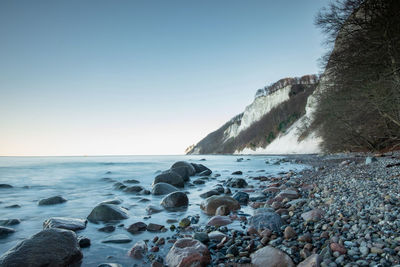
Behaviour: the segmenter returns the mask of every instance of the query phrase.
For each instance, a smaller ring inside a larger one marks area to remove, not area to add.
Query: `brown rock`
[[[312,237],[310,233],[306,233],[302,235],[298,238],[298,241],[302,242],[311,243],[312,241]]]
[[[321,262],[321,257],[317,254],[312,254],[303,261],[298,264],[297,267],[319,267]]]
[[[336,251],[340,253],[341,254],[346,254],[347,252],[346,248],[344,246],[337,243],[331,243],[330,246],[331,250],[334,252]]]
[[[269,246],[265,246],[267,247],[262,248],[251,254],[251,258],[253,266],[256,267],[293,267],[295,266],[292,260],[287,254],[280,250],[276,248]]]
[[[324,211],[320,209],[317,208],[307,212],[301,214],[301,217],[306,221],[317,221],[323,217],[324,215]]]
[[[291,239],[295,237],[297,235],[295,231],[291,226],[287,226],[284,231],[284,238],[287,239]]]
[[[184,238],[177,240],[166,256],[166,262],[168,266],[175,267],[184,267],[188,266],[195,267],[200,267],[207,266],[211,262],[211,258],[210,253],[207,247],[198,240]]]
[[[292,200],[293,199],[297,199],[299,196],[297,192],[293,190],[291,190],[287,189],[289,190],[284,190],[279,193],[277,197],[287,198]]]
[[[228,215],[230,214],[230,210],[229,209],[226,205],[221,205],[223,206],[219,206],[216,211],[215,214],[215,215],[219,215],[223,216]]]
[[[208,215],[214,215],[219,207],[223,205],[227,206],[227,208],[231,211],[240,209],[240,205],[238,201],[231,197],[227,196],[211,196],[203,201],[200,206],[203,211]]]
[[[141,222],[137,222],[131,225],[127,228],[127,231],[133,234],[135,234],[139,233],[143,231],[146,231],[147,227],[147,225],[145,223]]]
[[[216,226],[216,227],[228,225],[228,224],[232,223],[231,219],[227,216],[214,216],[208,221],[207,225]]]
[[[129,252],[129,256],[134,258],[137,259],[142,259],[145,254],[147,253],[148,249],[146,243],[143,241],[138,241],[131,249]]]

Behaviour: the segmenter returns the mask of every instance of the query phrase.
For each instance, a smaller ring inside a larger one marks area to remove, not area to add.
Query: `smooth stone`
[[[111,204],[99,204],[93,209],[87,218],[89,221],[94,222],[104,221],[105,222],[112,221],[116,221],[125,219],[129,218],[125,210],[115,205]]]
[[[306,221],[317,221],[323,218],[324,214],[325,214],[323,210],[317,208],[307,212],[301,214],[301,217]]]
[[[207,223],[207,225],[214,226],[218,227],[227,225],[232,223],[232,220],[227,216],[222,216],[216,215],[218,216],[213,216]]]
[[[297,267],[319,267],[322,260],[320,256],[317,254],[312,254],[303,261],[298,264]]]
[[[221,193],[216,190],[211,190],[209,191],[208,191],[199,195],[201,196],[199,197],[203,198],[207,198],[214,195],[220,195]]]
[[[160,204],[165,208],[168,209],[174,208],[187,207],[189,204],[189,200],[187,196],[184,192],[177,191],[169,194],[163,198]]]
[[[147,226],[147,231],[154,232],[162,231],[162,230],[166,228],[162,225],[151,223],[150,222]]]
[[[90,246],[91,244],[91,240],[89,238],[85,237],[78,237],[78,243],[80,248],[85,248]]]
[[[70,218],[62,217],[54,217],[44,221],[43,225],[43,229],[56,228],[64,229],[69,230],[75,231],[82,230],[86,228],[87,220],[85,219]]]
[[[217,208],[223,205],[224,205],[231,211],[238,210],[240,209],[240,205],[238,201],[231,197],[227,196],[211,196],[203,201],[200,206],[203,211],[208,215],[214,215],[216,212]]]
[[[141,192],[144,188],[141,186],[136,185],[134,186],[126,187],[123,191],[127,193],[137,193]]]
[[[128,243],[132,241],[132,239],[128,236],[124,234],[117,234],[107,237],[104,241],[103,239],[102,243]]]
[[[114,231],[115,231],[116,227],[112,225],[108,225],[106,226],[105,226],[101,228],[98,229],[98,231],[103,232],[110,233]]]
[[[233,175],[241,175],[244,173],[241,171],[236,171],[231,174]]]
[[[202,164],[191,163],[191,164],[195,169],[196,173],[200,173],[204,171],[208,170],[212,171],[211,170]]]
[[[230,214],[230,210],[229,209],[226,205],[221,205],[223,206],[219,206],[216,211],[215,214],[216,215],[225,216]]]
[[[44,230],[36,234],[31,237],[20,242],[15,246],[9,250],[0,257],[0,266],[30,266],[34,267],[39,266],[79,266],[83,256],[79,248],[76,234],[72,231],[55,228]]]
[[[205,184],[205,181],[202,179],[197,179],[195,180],[191,183],[198,185]]]
[[[189,167],[182,166],[180,167],[176,167],[169,169],[171,170],[169,170],[165,172],[171,171],[175,172],[181,176],[185,183],[186,182],[190,180],[189,176],[190,177],[191,176],[190,173],[191,173],[189,169],[187,168]]]
[[[12,188],[14,187],[8,184],[0,184],[0,189],[7,189]]]
[[[14,233],[15,231],[14,229],[7,227],[0,226],[0,237],[3,237],[10,234]]]
[[[196,174],[196,170],[194,166],[188,162],[184,161],[177,161],[179,162],[175,162],[171,167],[171,169],[179,167],[183,167],[187,168],[189,176],[192,176]]]
[[[184,218],[179,222],[179,226],[183,228],[187,228],[186,227],[190,226],[191,222],[188,218]]]
[[[159,182],[161,183],[158,183],[153,186],[152,193],[154,195],[165,195],[174,192],[178,191],[180,190],[176,187],[167,183]]]
[[[174,244],[168,253],[166,257],[166,264],[171,267],[202,266],[206,266],[211,263],[211,258],[210,253],[208,249],[204,244],[197,240],[193,239],[183,238],[185,239],[178,239]]]
[[[10,226],[20,224],[21,221],[18,219],[7,219],[5,220],[0,220],[0,226]]]
[[[247,186],[248,185],[245,179],[241,178],[233,178],[229,179],[226,183],[226,187],[227,186],[235,188],[243,188]]]
[[[299,195],[296,191],[292,190],[284,190],[280,192],[277,196],[278,197],[280,197],[284,199],[285,198],[287,198],[291,200],[296,199],[300,196]]]
[[[262,248],[251,254],[251,258],[252,266],[255,267],[293,267],[295,266],[291,258],[285,253],[281,250],[270,246],[267,246]]]
[[[198,175],[201,176],[208,176],[212,174],[212,171],[208,169],[206,170],[205,170],[199,173]]]
[[[249,220],[249,225],[255,228],[255,229],[260,230],[269,229],[276,232],[281,232],[281,227],[283,224],[281,217],[276,213],[271,211],[268,209],[263,210],[263,211],[256,212]]]
[[[143,241],[142,240],[135,243],[135,244],[130,250],[129,252],[129,256],[134,258],[137,259],[142,259],[147,252],[148,250],[147,244]]]
[[[167,171],[156,176],[153,182],[153,186],[158,183],[164,182],[162,183],[167,183],[176,187],[183,188],[184,186],[184,181],[182,177],[177,173],[172,171]]]
[[[122,204],[122,201],[119,199],[109,199],[111,200],[106,200],[101,202],[100,204],[112,204],[117,205]]]
[[[232,197],[238,201],[241,205],[247,205],[247,204],[249,200],[249,194],[244,192],[236,192]]]
[[[158,213],[163,211],[164,210],[160,207],[158,207],[154,205],[149,205],[147,206],[146,207],[146,211],[148,215],[150,215]]]
[[[225,236],[226,238],[226,234],[223,233],[219,231],[213,231],[209,233],[208,232],[209,239],[213,241],[220,242]]]
[[[41,199],[38,203],[38,205],[42,206],[43,205],[50,205],[59,204],[63,203],[67,201],[66,199],[60,196],[55,196],[44,199]]]
[[[130,179],[123,181],[124,183],[133,184],[137,184],[141,183],[137,180],[133,179]]]
[[[147,225],[145,223],[141,222],[137,222],[135,223],[130,225],[127,229],[127,231],[131,233],[132,234],[137,234],[147,230]]]
[[[207,244],[210,240],[210,239],[207,233],[203,232],[197,232],[193,235],[193,239],[195,239],[203,243],[203,244]]]

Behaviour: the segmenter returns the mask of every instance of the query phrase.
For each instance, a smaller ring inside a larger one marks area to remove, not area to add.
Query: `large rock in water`
[[[200,267],[207,266],[211,262],[211,258],[210,253],[207,247],[199,241],[194,239],[189,239],[185,238],[177,240],[166,256],[166,262],[168,266],[173,267],[188,267],[186,266],[195,267]]]
[[[8,227],[4,227],[0,226],[0,237],[2,237],[6,235],[14,233],[16,231],[13,229]]]
[[[60,196],[55,196],[44,199],[41,199],[38,203],[38,205],[50,205],[59,204],[63,203],[67,201],[66,199]]]
[[[196,171],[193,165],[185,161],[179,161],[175,163],[171,166],[171,169],[179,167],[183,167],[187,168],[189,176],[192,176],[196,174]]]
[[[245,179],[241,178],[231,178],[224,184],[227,186],[235,188],[244,188],[248,185]]]
[[[169,209],[174,208],[187,207],[189,203],[189,201],[187,195],[183,192],[178,191],[169,194],[162,199],[161,204],[163,207]]]
[[[191,164],[195,169],[196,173],[201,173],[205,171],[213,172],[211,170],[202,164],[191,163]]]
[[[265,246],[267,247],[262,248],[251,254],[251,258],[252,266],[255,267],[293,267],[295,266],[291,258],[285,253],[279,249],[269,246]]]
[[[249,225],[253,227],[258,230],[269,229],[276,232],[280,232],[281,231],[280,227],[284,224],[283,223],[280,216],[275,212],[270,209],[264,208],[260,208],[262,209],[256,209],[254,216],[252,216],[249,220]]]
[[[178,173],[186,183],[188,181],[190,180],[189,176],[190,178],[190,173],[191,173],[189,169],[186,167],[183,166],[179,167],[174,167],[169,170],[170,171],[172,171]],[[168,172],[167,170],[166,172]]]
[[[177,191],[179,191],[179,189],[174,186],[167,183],[159,182],[161,183],[158,183],[153,186],[152,193],[154,195],[163,195],[171,193]]]
[[[169,170],[169,171],[162,173],[156,176],[153,182],[153,186],[158,183],[164,182],[162,183],[167,183],[176,187],[184,187],[184,181],[182,177],[177,173]]]
[[[55,229],[46,229],[21,242],[12,248],[0,257],[0,266],[5,267],[17,267],[22,266],[37,267],[41,267],[45,266],[50,267],[69,266],[67,267],[80,266],[80,263],[83,256],[79,249],[77,238],[75,233],[71,230]]]
[[[200,206],[203,211],[208,215],[215,215],[216,210],[221,206],[225,205],[228,210],[231,211],[240,209],[240,205],[238,201],[231,197],[227,196],[211,196],[203,201]]]
[[[94,222],[104,221],[104,222],[121,220],[129,218],[126,212],[126,211],[115,205],[111,204],[98,204],[92,211],[87,218],[89,221]]]
[[[70,230],[74,231],[86,229],[87,220],[81,219],[72,218],[58,217],[54,217],[44,221],[43,226],[44,229],[52,228],[56,228]]]

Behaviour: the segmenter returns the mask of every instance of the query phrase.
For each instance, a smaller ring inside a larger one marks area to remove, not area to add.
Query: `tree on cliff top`
[[[316,18],[316,25],[321,28],[327,37],[327,43],[332,45],[332,51],[323,57],[325,72],[322,78],[321,89],[317,95],[318,99],[313,126],[317,128],[324,141],[323,148],[327,151],[345,151],[376,150],[399,147],[400,143],[400,17],[400,0],[339,0],[319,12]]]

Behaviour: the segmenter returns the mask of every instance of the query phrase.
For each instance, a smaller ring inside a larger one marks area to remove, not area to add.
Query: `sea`
[[[96,224],[88,222],[86,229],[77,232],[78,236],[88,237],[91,241],[91,247],[81,249],[84,256],[81,266],[97,266],[102,263],[118,263],[124,266],[144,265],[144,261],[140,262],[127,256],[129,250],[138,240],[151,240],[156,234],[145,232],[135,235],[131,234],[124,229],[131,224],[140,221],[161,224],[169,229],[168,219],[174,219],[179,220],[185,217],[200,215],[199,224],[205,224],[210,218],[200,211],[200,204],[203,200],[200,195],[231,177],[238,177],[246,178],[258,176],[275,177],[291,171],[299,172],[308,166],[289,161],[282,160],[285,156],[269,156],[207,155],[173,155],[169,156],[96,156],[74,157],[0,157],[0,184],[9,184],[14,188],[0,189],[0,219],[20,219],[22,223],[10,227],[15,228],[15,233],[0,238],[0,256],[23,240],[42,230],[44,220],[54,217],[86,218],[97,204],[105,200],[118,199],[122,201],[121,207],[126,208],[129,215],[128,219],[115,223],[116,229],[114,233],[108,233],[97,231],[106,224]],[[133,179],[140,181],[140,185],[151,191],[153,180],[160,171],[167,170],[177,161],[185,161],[202,164],[210,168],[213,172],[209,181],[202,185],[185,186],[182,190],[188,193],[189,205],[188,209],[177,211],[165,211],[149,216],[146,212],[146,205],[154,205],[159,206],[163,196],[129,194],[114,188],[113,183]],[[64,197],[68,201],[61,204],[45,206],[38,206],[38,200],[58,195]],[[133,241],[124,244],[102,243],[107,237],[117,234],[128,235]],[[244,214],[252,214],[251,209],[245,206],[240,211]],[[161,248],[159,254],[166,254],[170,246],[166,245]],[[156,235],[161,236],[171,236],[170,230]],[[239,176],[235,176],[231,173],[240,170],[244,174]],[[231,227],[240,227],[237,221]],[[248,179],[250,186],[253,180]]]

